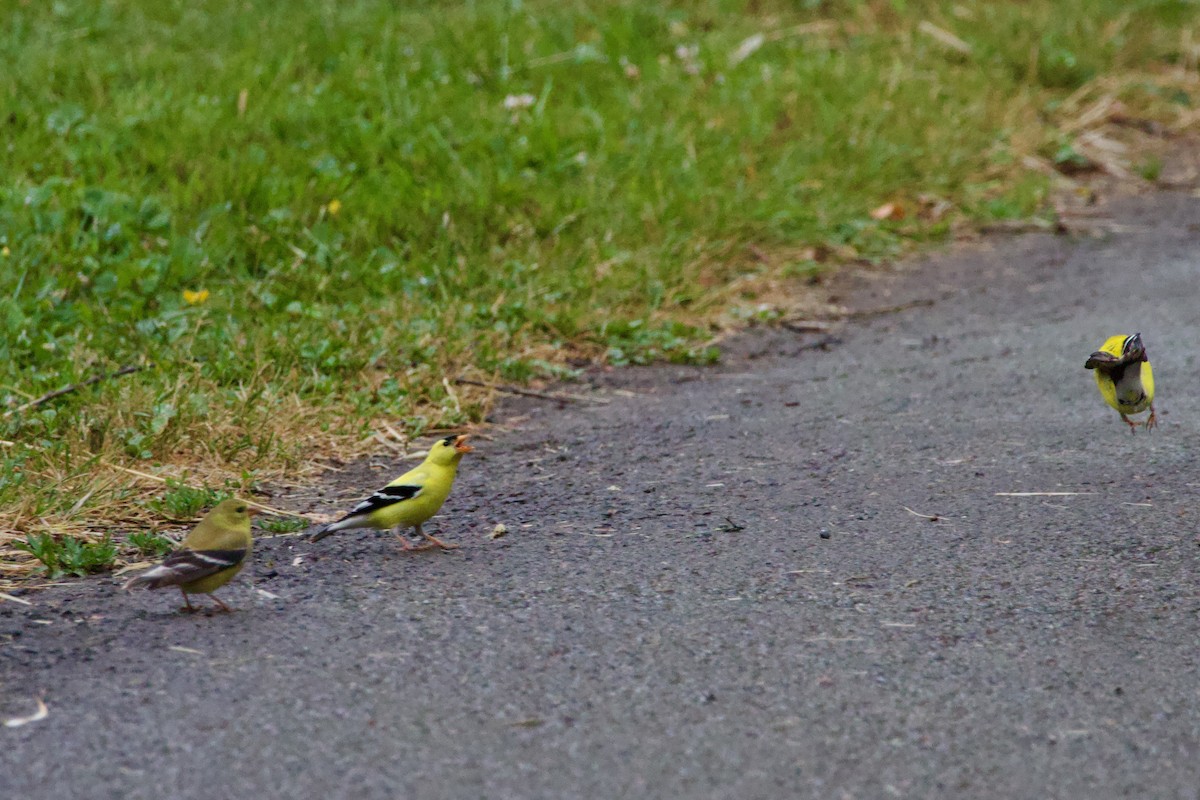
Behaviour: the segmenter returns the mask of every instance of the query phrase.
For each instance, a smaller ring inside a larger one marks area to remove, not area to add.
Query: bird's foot
[[[1152,406],[1150,408],[1150,414],[1144,424],[1147,432],[1158,426],[1158,422],[1156,413]]]
[[[410,552],[420,552],[432,549],[436,547],[433,543],[425,542],[416,546],[403,534],[398,534],[397,538],[403,551]]]
[[[447,543],[427,533],[423,533],[423,534],[427,540],[426,547],[437,547],[443,550],[459,549],[460,545]]]
[[[178,611],[186,613],[195,613],[199,610],[191,604],[187,593],[180,587],[181,594],[185,602],[185,606]]]
[[[210,594],[210,598],[216,603],[219,608],[213,609],[214,612],[230,613],[234,610],[214,595]]]
[[[1136,432],[1141,423],[1130,419],[1124,414],[1121,414],[1122,421],[1130,427],[1131,434],[1136,434]]]

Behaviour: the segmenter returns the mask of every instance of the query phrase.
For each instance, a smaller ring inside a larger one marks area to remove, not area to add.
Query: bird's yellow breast
[[[401,501],[372,512],[367,518],[371,525],[380,529],[400,526],[411,527],[422,524],[434,516],[444,503],[450,493],[456,473],[456,465],[425,464],[396,480],[393,484],[405,484],[418,485],[422,487],[418,495],[410,499]]]
[[[213,574],[192,582],[181,584],[181,588],[188,594],[205,594],[210,593],[223,586],[235,577],[244,567],[249,557],[249,552],[246,558],[235,566],[219,571]]]

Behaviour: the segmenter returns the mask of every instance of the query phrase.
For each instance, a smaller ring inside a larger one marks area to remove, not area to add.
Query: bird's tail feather
[[[174,571],[158,566],[130,579],[123,584],[121,588],[125,591],[139,588],[156,589],[168,584],[163,582],[163,579],[174,575]]]
[[[342,519],[322,526],[310,537],[310,542],[316,542],[338,531],[348,527],[353,527],[353,524],[346,524],[350,517],[346,517]]]

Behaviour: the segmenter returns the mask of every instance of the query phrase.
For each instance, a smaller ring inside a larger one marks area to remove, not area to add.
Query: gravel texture
[[[0,718],[31,713],[42,694],[48,718],[0,732],[0,798],[786,798],[1200,798],[1200,572],[1197,357],[1200,345],[1200,201],[1168,192],[1115,205],[1115,233],[1077,239],[1044,235],[1003,238],[843,281],[842,299],[856,309],[908,308],[858,317],[830,335],[759,330],[736,338],[722,367],[633,369],[594,375],[596,404],[517,400],[501,408],[502,429],[465,459],[456,489],[432,531],[464,546],[454,553],[403,554],[387,535],[350,531],[313,545],[299,538],[260,539],[252,566],[222,594],[236,614],[182,616],[173,593],[120,594],[110,576],[25,595],[32,606],[0,601]],[[1160,429],[1132,436],[1100,398],[1083,363],[1108,333],[1142,331],[1158,378]],[[348,469],[312,507],[332,512],[400,470],[382,461]],[[1064,492],[1062,496],[1002,496],[1007,492]],[[487,538],[500,521],[508,536]]]

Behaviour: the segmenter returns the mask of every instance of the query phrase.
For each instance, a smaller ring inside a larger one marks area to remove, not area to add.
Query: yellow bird
[[[156,589],[168,586],[178,586],[183,595],[188,612],[197,610],[190,604],[188,594],[209,594],[221,609],[227,612],[233,610],[212,593],[230,581],[243,568],[252,548],[251,517],[256,511],[249,508],[245,501],[229,499],[220,503],[209,512],[186,537],[178,548],[167,556],[161,564],[125,583],[123,589],[128,590],[138,588]]]
[[[1154,393],[1154,383],[1152,371],[1140,333],[1130,336],[1121,334],[1109,337],[1098,351],[1092,353],[1085,364],[1085,368],[1092,370],[1098,387],[1106,402],[1119,412],[1122,420],[1130,426],[1131,432],[1135,433],[1140,423],[1149,431],[1157,425],[1156,413],[1153,405]],[[1150,414],[1143,424],[1129,419],[1127,415],[1140,413],[1148,408]]]
[[[405,550],[423,550],[435,547],[454,550],[458,545],[447,544],[425,532],[422,527],[441,507],[449,495],[461,457],[474,449],[465,444],[468,435],[447,436],[434,443],[424,461],[414,469],[402,475],[358,504],[342,518],[319,529],[310,539],[315,542],[337,531],[362,528],[372,528],[377,530],[412,528],[427,541],[422,545],[414,547],[400,534],[400,542]]]

